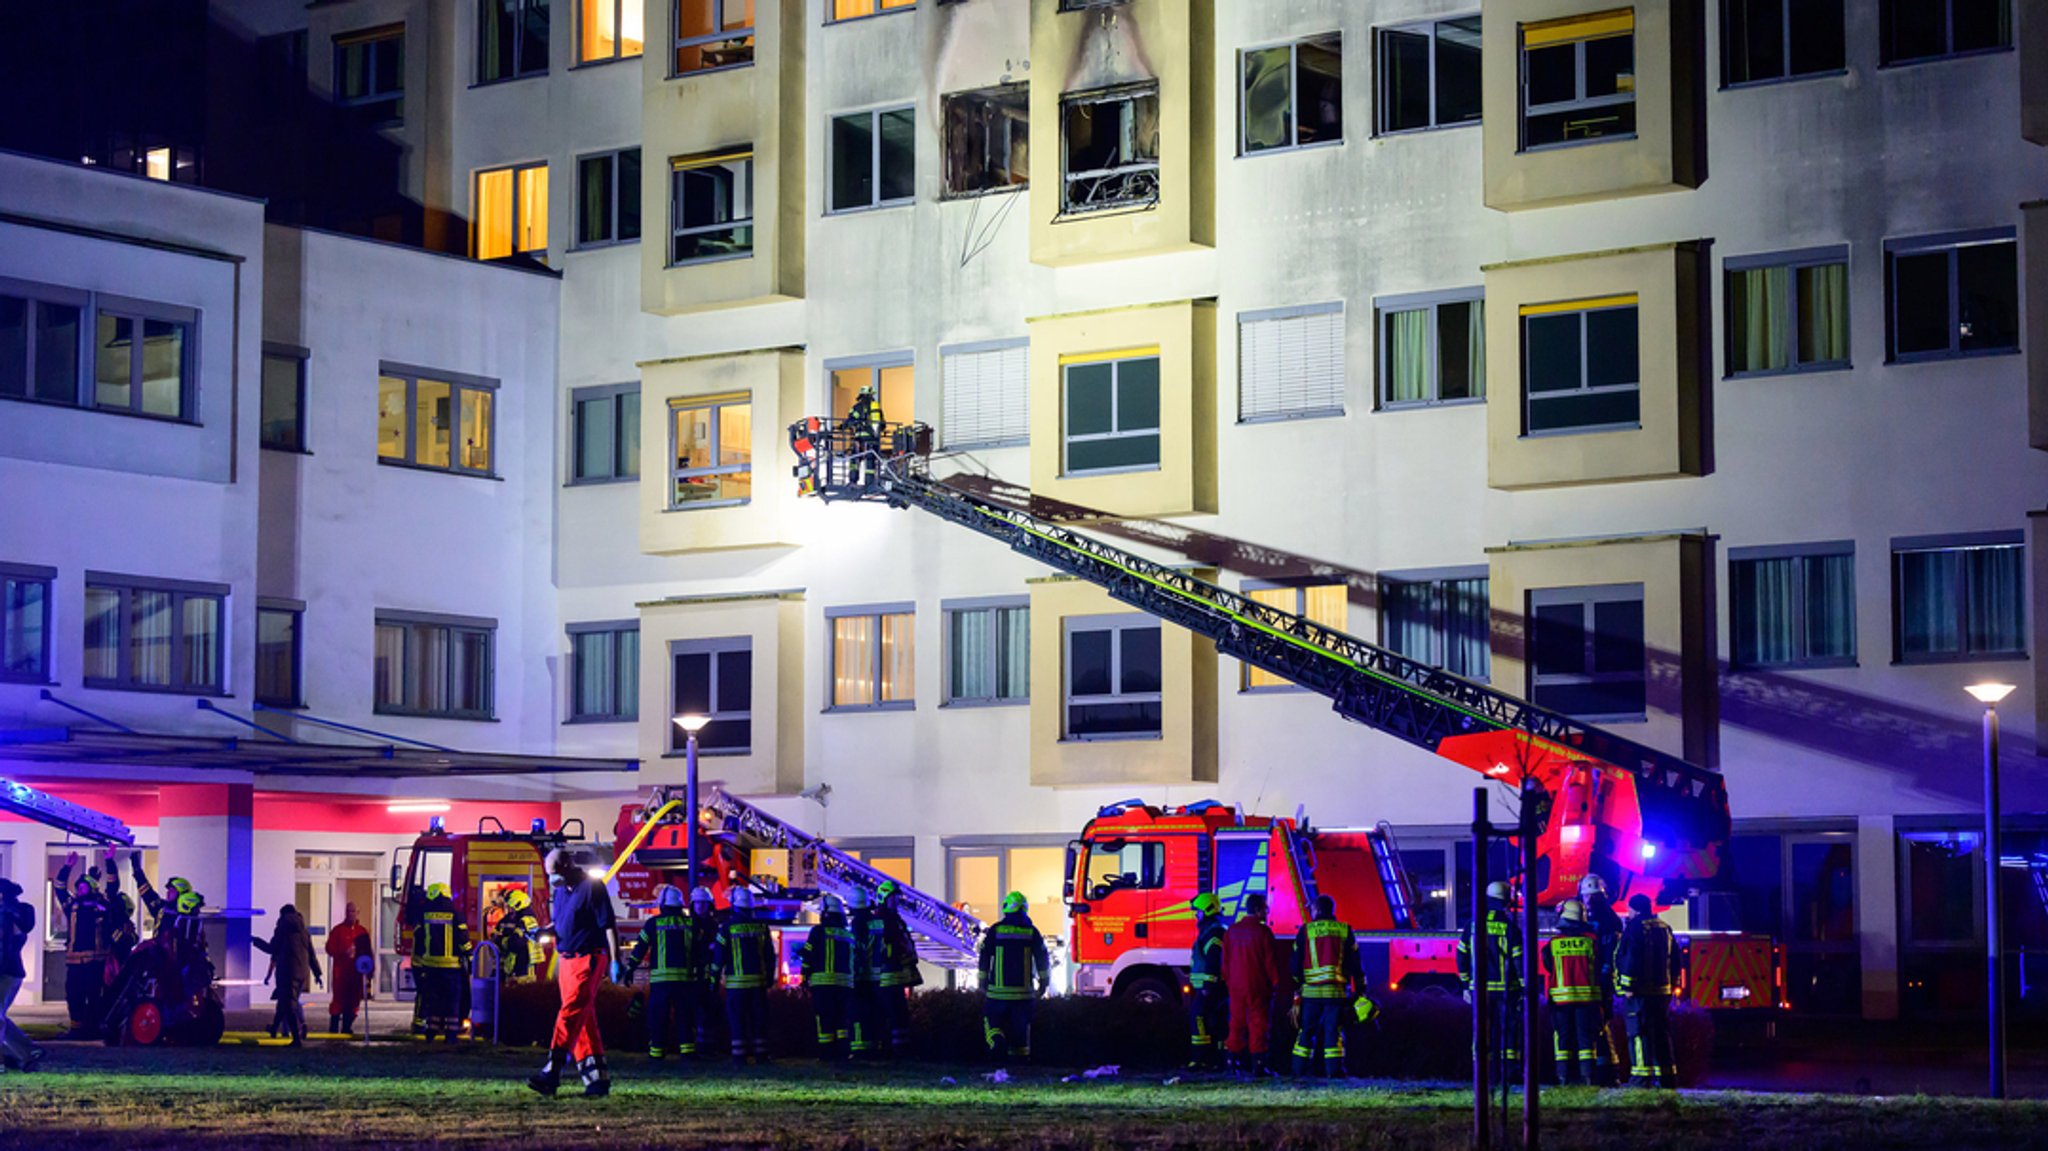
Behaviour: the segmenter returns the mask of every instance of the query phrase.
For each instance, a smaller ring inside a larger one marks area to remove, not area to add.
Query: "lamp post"
[[[699,851],[698,846],[700,812],[698,770],[698,733],[710,722],[709,717],[696,714],[684,714],[676,717],[673,721],[686,735],[686,805],[688,809],[686,828],[687,886],[693,890],[698,884]]]
[[[1984,854],[1987,957],[1987,999],[1989,1055],[1989,1095],[2000,1100],[2007,1096],[2006,1049],[2003,974],[2000,817],[1998,773],[1998,720],[1995,705],[2015,689],[2013,684],[1985,683],[1966,687],[1970,695],[1984,705],[1984,780],[1985,814]]]

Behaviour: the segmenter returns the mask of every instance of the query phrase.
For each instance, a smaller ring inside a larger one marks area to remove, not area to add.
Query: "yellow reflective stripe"
[[[672,170],[682,170],[707,166],[745,159],[750,160],[754,154],[751,150],[746,150],[703,156],[694,156],[671,159]]]
[[[1522,42],[1525,49],[1631,33],[1635,30],[1633,9],[1621,9],[1541,21],[1522,25]]]
[[[1059,356],[1059,364],[1063,367],[1076,364],[1094,363],[1161,355],[1161,345],[1097,352],[1067,354]]]
[[[749,392],[735,392],[710,395],[670,397],[668,404],[671,409],[702,407],[720,404],[748,401],[752,398]]]
[[[1586,299],[1539,304],[1522,305],[1519,311],[1521,316],[1529,316],[1591,310],[1602,308],[1638,306],[1640,296],[1633,294],[1615,295]]]

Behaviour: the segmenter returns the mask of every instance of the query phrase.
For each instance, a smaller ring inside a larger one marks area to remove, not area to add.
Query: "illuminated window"
[[[678,76],[699,72],[748,65],[753,62],[755,46],[755,23],[754,0],[674,0],[674,37],[671,75]]]
[[[1065,635],[1064,738],[1078,740],[1156,738],[1162,733],[1162,676],[1161,627],[1157,619],[1142,615],[1073,617],[1063,621]]]
[[[550,26],[549,0],[478,0],[478,59],[477,82],[481,84],[543,74],[547,72]]]
[[[1240,155],[1342,141],[1342,60],[1340,36],[1332,34],[1290,43],[1240,52]]]
[[[917,0],[831,0],[831,8],[827,23],[834,23],[863,18],[895,11],[913,9]]]
[[[196,381],[193,377],[193,356],[197,314],[191,310],[115,301],[102,297],[96,301],[93,347],[93,407],[167,419],[189,419],[196,399]]]
[[[1247,598],[1291,614],[1302,616],[1313,622],[1342,632],[1348,624],[1347,588],[1341,584],[1283,584],[1247,581],[1244,593]],[[1293,689],[1298,686],[1282,676],[1245,664],[1242,668],[1241,688],[1247,691],[1266,689]]]
[[[223,691],[225,601],[229,590],[226,586],[86,573],[83,679],[86,687],[211,695]]]
[[[1636,295],[1582,301],[1522,306],[1521,311],[1526,406],[1524,428],[1526,434],[1591,431],[1640,426],[1639,306]]]
[[[1159,102],[1156,82],[1065,95],[1062,100],[1063,193],[1062,211],[1066,213],[1149,206],[1159,198]]]
[[[746,502],[751,496],[752,427],[750,398],[744,394],[728,396],[671,400],[671,509],[727,506]]]
[[[380,462],[480,475],[492,474],[493,413],[496,383],[470,378],[457,380],[428,377],[387,365],[379,379],[378,422],[378,454]]]
[[[334,91],[336,104],[355,110],[368,121],[381,125],[397,124],[403,120],[404,68],[404,31],[402,26],[394,26],[337,37],[335,41]]]
[[[831,689],[829,710],[908,708],[914,703],[914,616],[909,604],[868,607],[828,609],[826,614],[831,634]]]
[[[679,159],[672,162],[671,191],[672,240],[669,263],[674,265],[751,256],[753,245],[753,154],[748,151]]]
[[[711,720],[696,734],[699,753],[709,755],[741,755],[751,751],[751,708],[753,688],[752,638],[743,636],[671,642],[670,647],[672,666],[672,715],[703,715]],[[679,752],[686,749],[687,736],[676,724],[668,723],[670,750]]]
[[[1623,9],[1521,25],[1521,148],[1526,150],[1634,137],[1636,130],[1636,89],[1633,9]]]
[[[631,148],[582,157],[578,160],[576,201],[577,221],[576,243],[578,247],[591,247],[639,240],[641,233],[641,157],[639,148]]]
[[[1156,469],[1160,466],[1160,363],[1155,349],[1139,354],[1125,353],[1074,357],[1063,362],[1062,424],[1064,457],[1062,475]]]
[[[168,182],[171,178],[172,156],[170,147],[149,148],[144,154],[144,174],[149,178]]]
[[[374,646],[374,712],[438,718],[489,720],[494,714],[494,662],[495,620],[378,610],[376,618]]]
[[[642,55],[644,38],[644,10],[642,0],[579,0],[578,63],[593,63]]]
[[[475,179],[475,256],[481,260],[497,259],[524,253],[545,261],[548,245],[548,165],[540,163],[477,172]]]
[[[830,362],[826,364],[832,395],[832,414],[835,419],[844,419],[849,415],[855,398],[864,388],[873,388],[878,402],[877,419],[892,423],[907,423],[914,419],[914,369],[911,352]]]

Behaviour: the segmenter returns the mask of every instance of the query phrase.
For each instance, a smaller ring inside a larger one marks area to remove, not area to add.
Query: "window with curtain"
[[[636,478],[640,471],[640,387],[636,383],[574,390],[572,394],[572,441],[571,484],[602,483]]]
[[[1345,390],[1344,313],[1341,302],[1239,314],[1240,401],[1239,422],[1343,415]]]
[[[1161,624],[1154,618],[1141,615],[1072,617],[1063,622],[1065,645],[1063,665],[1065,674],[1063,738],[1078,740],[1158,738],[1163,729]]]
[[[1486,354],[1484,301],[1478,289],[1383,299],[1378,301],[1381,330],[1380,382],[1379,399],[1382,409],[1480,400],[1486,396]]]
[[[570,722],[623,722],[637,719],[638,689],[639,628],[636,622],[570,624],[572,690],[569,715]]]
[[[2014,44],[2012,0],[1880,0],[1880,61],[1886,65],[1910,63],[1976,52],[2001,50]]]
[[[56,569],[0,563],[0,681],[27,683],[45,683],[50,681],[50,599]]]
[[[489,720],[494,714],[494,657],[495,621],[380,611],[375,624],[373,672],[375,691],[372,709],[379,713],[454,719]]]
[[[1722,48],[1723,84],[1730,87],[1807,76],[1840,73],[1845,67],[1844,1],[1838,0],[1722,0]]]
[[[1341,34],[1331,33],[1294,42],[1240,51],[1240,153],[1246,155],[1342,141],[1342,63]]]
[[[909,708],[914,701],[914,614],[907,607],[884,610],[836,609],[827,613],[831,634],[831,710]]]
[[[1027,443],[1029,436],[1028,338],[941,348],[942,402],[941,432],[945,448],[989,448]],[[890,410],[887,400],[883,401],[884,412]],[[835,385],[835,408],[839,396]]]
[[[1918,361],[2015,352],[2019,347],[2018,253],[2015,230],[2008,227],[1975,232],[1886,240],[1888,357],[1895,361]]]
[[[1592,431],[1640,425],[1639,305],[1635,294],[1571,302],[1525,305],[1520,309],[1525,397],[1524,430],[1528,434]]]
[[[1160,358],[1156,347],[1133,352],[1080,355],[1062,358],[1063,394],[1062,415],[1064,475],[1159,468],[1161,464],[1160,396]]]
[[[86,586],[84,681],[88,687],[214,695],[224,692],[223,626],[227,587],[102,575],[88,572]]]
[[[1895,650],[1899,662],[1936,662],[2025,655],[2025,603],[2024,544],[2018,532],[1932,540],[1894,540],[1893,561]]]
[[[949,705],[1023,703],[1029,698],[1029,609],[1024,599],[1012,603],[946,608],[947,648],[947,682],[946,701]]]
[[[1468,573],[1409,577],[1383,575],[1379,583],[1380,613],[1383,646],[1408,658],[1471,679],[1485,681],[1490,673],[1490,580],[1483,567]]]
[[[481,84],[545,74],[548,69],[550,11],[549,0],[478,0],[478,49],[477,82]]]
[[[379,379],[378,412],[378,459],[382,463],[477,475],[493,475],[494,403],[496,382],[469,377],[456,380],[431,378],[414,370],[386,364]]]
[[[751,496],[752,427],[750,397],[744,394],[671,400],[671,509],[724,506],[746,502]]]
[[[1521,150],[1602,142],[1633,137],[1636,131],[1634,33],[1634,9],[1619,9],[1523,24],[1520,29],[1521,67]]]
[[[473,242],[474,255],[481,260],[500,259],[523,253],[545,262],[548,246],[548,165],[539,163],[479,171],[475,176]]]
[[[1616,722],[1641,721],[1646,717],[1647,677],[1643,590],[1641,583],[1536,589],[1529,593],[1530,612],[1528,669],[1531,703],[1583,719]]]
[[[1727,338],[1727,375],[1736,376],[1849,368],[1849,313],[1847,249],[1843,247],[1808,252],[1730,259],[1727,264],[1725,310]]]
[[[1313,622],[1341,632],[1348,626],[1348,592],[1344,584],[1263,584],[1247,582],[1243,594],[1251,600],[1308,619]],[[1241,670],[1241,690],[1298,689],[1291,680],[1245,663]]]
[[[593,247],[639,240],[641,233],[641,167],[640,148],[629,148],[581,157],[577,164],[577,246]]]
[[[751,752],[751,705],[753,689],[752,638],[745,636],[677,641],[670,643],[672,679],[672,715],[703,715],[710,720],[697,734],[699,753],[710,755],[737,755]],[[687,736],[676,724],[667,723],[671,751],[686,751]]]
[[[641,56],[644,40],[644,15],[643,0],[579,0],[579,19],[577,37],[577,61],[582,65]],[[684,0],[684,7],[695,6]]]
[[[1729,553],[1731,660],[1741,667],[1851,666],[1857,657],[1853,544],[1845,542],[1787,548],[1736,548]]]
[[[1482,115],[1481,82],[1482,20],[1478,14],[1453,19],[1377,29],[1379,63],[1378,132],[1386,134],[1479,123]]]

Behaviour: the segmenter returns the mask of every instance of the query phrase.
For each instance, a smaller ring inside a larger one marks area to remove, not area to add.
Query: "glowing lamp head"
[[[688,714],[675,717],[673,722],[687,734],[694,735],[701,731],[711,720],[708,716],[693,714]]]
[[[1567,844],[1574,844],[1579,842],[1584,838],[1585,826],[1576,824],[1567,824],[1561,830],[1561,840]]]
[[[1987,707],[1995,706],[2015,689],[2015,685],[2004,683],[1982,683],[1969,686],[1965,689],[1969,694]]]
[[[1641,845],[1640,853],[1643,860],[1648,861],[1654,859],[1657,853],[1657,848],[1655,844],[1646,842]]]
[[[445,817],[437,814],[430,817],[428,828],[430,834],[440,835],[445,833]]]
[[[531,834],[538,836],[546,833],[546,818],[536,817],[531,820],[530,829]]]

